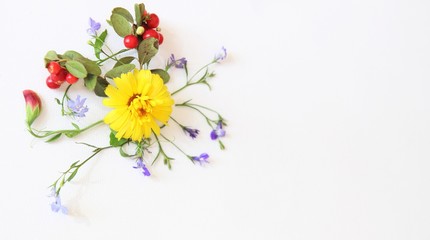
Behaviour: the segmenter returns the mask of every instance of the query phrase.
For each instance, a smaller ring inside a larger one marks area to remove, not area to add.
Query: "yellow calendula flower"
[[[109,125],[111,129],[117,132],[115,137],[119,139],[123,138],[135,141],[140,141],[144,138],[149,138],[153,130],[156,135],[160,134],[160,128],[157,121],[166,124],[170,116],[174,102],[168,90],[159,75],[153,74],[148,70],[135,70],[113,79],[116,86],[109,85],[104,91],[108,97],[103,100],[103,104],[114,109],[105,116],[104,122]]]

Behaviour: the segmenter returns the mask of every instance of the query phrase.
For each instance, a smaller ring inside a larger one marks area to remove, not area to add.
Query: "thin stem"
[[[217,121],[213,120],[209,118],[199,109],[193,106],[186,104],[176,104],[175,106],[183,107],[187,107],[193,109],[202,115],[206,120],[208,124],[212,129],[213,127],[211,123],[217,124]]]
[[[109,148],[111,148],[114,146],[105,146],[107,147],[97,148],[92,152],[95,152],[83,161],[79,163],[79,161],[73,163],[69,168],[69,169],[62,173],[62,175],[49,187],[53,187],[56,189],[56,193],[58,196],[60,192],[65,183],[69,182],[74,178],[81,167],[96,155],[102,151]],[[57,189],[57,185],[60,180],[61,178],[61,183],[60,181],[59,186]],[[66,178],[67,174],[68,176],[66,180]]]
[[[202,67],[191,76],[191,78],[187,79],[187,83],[191,81],[196,75],[204,69],[211,65],[215,63],[217,61],[213,61],[207,64]]]
[[[69,99],[70,99],[67,95],[68,92],[72,85],[73,84],[69,84],[69,87],[68,85],[64,93],[61,103],[61,108],[62,116],[66,115],[65,114],[64,106],[64,102],[66,98]]]
[[[41,131],[35,130],[38,132],[39,134],[34,132],[34,131],[29,125],[28,130],[34,137],[39,138],[43,138],[54,135],[59,134],[64,134],[69,137],[73,137],[85,131],[102,123],[103,123],[103,120],[100,120],[84,128],[80,129],[65,130],[47,131]],[[42,133],[44,134],[40,135],[38,135],[41,134]]]
[[[110,59],[114,59],[112,58],[122,53],[132,50],[133,49],[123,49],[119,51],[118,52],[104,59],[99,60],[98,63],[99,64],[100,64]]]
[[[191,159],[190,155],[189,155],[186,153],[180,148],[172,141],[166,137],[162,134],[159,135],[161,136],[171,144],[175,147],[187,157],[187,158]]]
[[[171,119],[176,123],[182,128],[185,128],[185,126],[179,123],[177,120],[170,116],[170,120]]]

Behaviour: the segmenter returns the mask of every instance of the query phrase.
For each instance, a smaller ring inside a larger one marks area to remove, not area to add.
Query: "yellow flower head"
[[[157,120],[164,124],[166,124],[170,116],[174,102],[171,96],[159,75],[153,74],[148,70],[138,70],[136,69],[132,72],[127,73],[113,79],[116,87],[110,85],[104,90],[108,98],[103,99],[103,104],[114,109],[105,116],[104,122],[109,125],[111,129],[117,132],[115,137],[119,139],[123,138],[127,139],[131,138],[134,141],[140,141],[144,138],[149,138],[153,130],[158,136],[160,129],[156,121]]]

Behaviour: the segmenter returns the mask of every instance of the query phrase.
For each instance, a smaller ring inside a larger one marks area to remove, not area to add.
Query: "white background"
[[[92,50],[86,43],[89,38],[86,32],[89,16],[102,22],[102,27],[110,30],[108,41],[113,49],[120,50],[121,42],[105,22],[113,8],[119,6],[132,10],[134,2],[126,1],[4,1],[0,2],[1,58],[1,142],[2,156],[0,162],[0,239],[294,239],[430,239],[430,150],[430,56],[430,2],[417,0],[297,1],[145,1],[149,11],[159,14],[165,41],[153,63],[162,66],[170,54],[187,57],[191,72],[210,60],[223,45],[229,50],[228,59],[214,68],[218,76],[212,80],[213,91],[198,86],[177,96],[176,102],[191,99],[219,110],[228,121],[227,135],[224,139],[227,149],[223,152],[209,138],[210,131],[199,116],[177,108],[174,113],[177,118],[202,130],[196,141],[187,138],[175,124],[165,132],[192,155],[207,151],[211,156],[209,165],[202,167],[192,164],[173,148],[165,147],[175,159],[171,172],[159,161],[151,169],[154,176],[147,178],[133,168],[134,161],[122,158],[116,150],[108,150],[95,157],[62,192],[63,203],[69,208],[70,214],[66,215],[51,212],[48,186],[74,161],[90,156],[90,149],[74,142],[85,142],[100,146],[108,144],[106,125],[75,139],[64,139],[50,144],[33,138],[26,131],[24,121],[25,113],[22,89],[33,89],[42,96],[44,110],[34,126],[41,129],[70,128],[69,119],[61,117],[54,98],[61,97],[61,90],[49,90],[44,82],[48,72],[43,67],[43,55],[52,49],[60,53],[72,49],[92,57]],[[85,92],[83,87],[77,87],[72,94],[86,95],[89,109],[88,117],[77,123],[83,126],[102,118],[107,111],[101,104],[100,99]],[[184,80],[181,72],[174,70],[169,88],[173,89]]]

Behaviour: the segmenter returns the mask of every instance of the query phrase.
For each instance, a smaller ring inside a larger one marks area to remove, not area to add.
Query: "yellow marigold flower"
[[[113,79],[116,86],[109,85],[104,91],[108,97],[103,100],[103,104],[114,109],[105,116],[104,122],[109,125],[111,129],[117,132],[115,137],[119,139],[123,138],[135,141],[140,141],[144,138],[149,138],[153,130],[156,135],[160,134],[160,128],[156,121],[166,124],[170,116],[174,102],[168,90],[160,76],[156,74],[152,74],[149,70],[138,70],[136,69],[132,72],[127,73]]]

